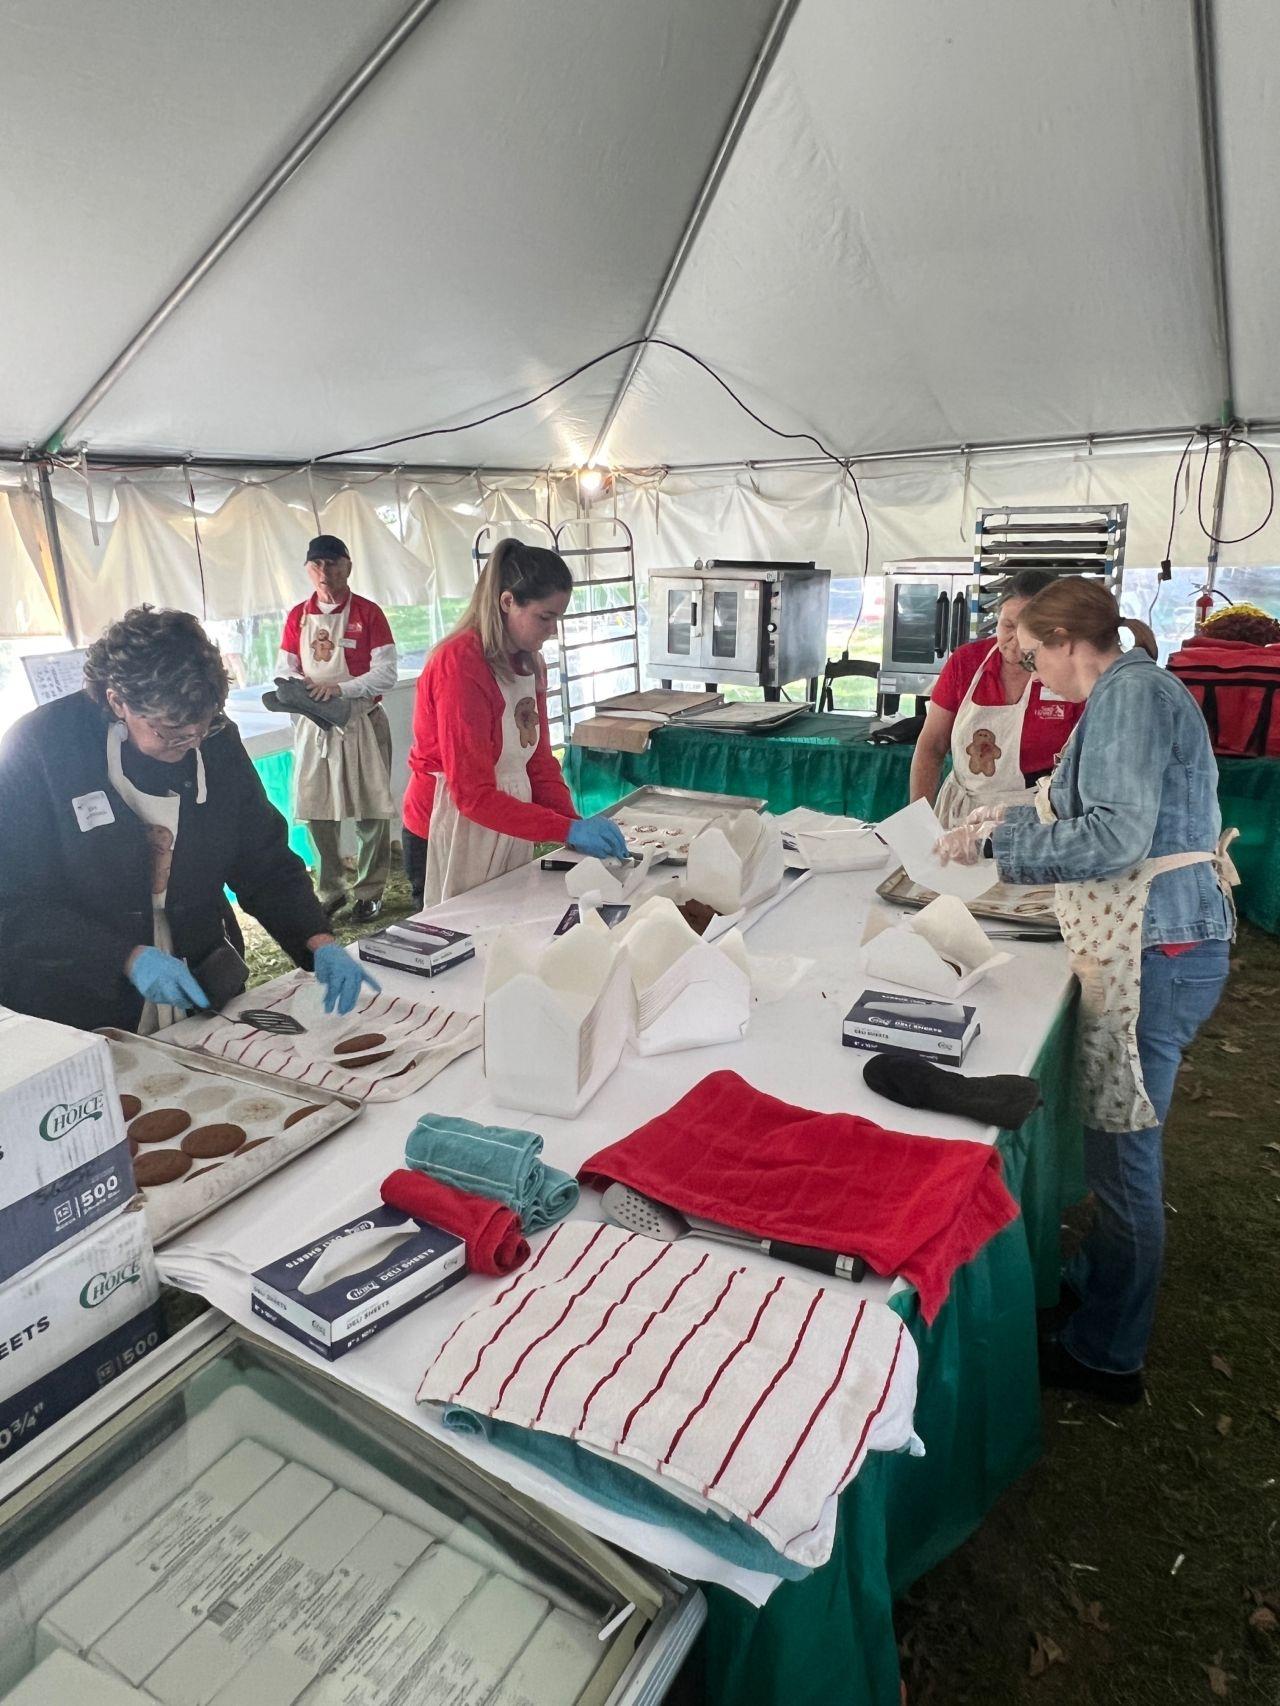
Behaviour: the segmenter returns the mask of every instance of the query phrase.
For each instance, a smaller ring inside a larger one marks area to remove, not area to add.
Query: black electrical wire
[[[581,364],[534,395],[470,421],[399,436],[375,443],[328,452],[314,459],[315,463],[363,455],[426,439],[472,430],[532,406],[603,362],[630,350],[651,346],[666,348],[690,360],[712,378],[741,410],[764,430],[784,440],[809,442],[824,457],[842,469],[852,485],[864,527],[864,583],[869,570],[870,546],[869,525],[859,486],[848,459],[837,456],[815,435],[806,431],[786,431],[775,426],[748,405],[710,364],[690,350],[671,340],[656,336],[643,336],[619,344]]]
[[[1203,516],[1203,491],[1209,453],[1212,443],[1212,436],[1207,433],[1197,497],[1197,518],[1204,535],[1215,545],[1235,545],[1256,536],[1268,524],[1275,510],[1275,483],[1270,464],[1261,450],[1249,440],[1234,434],[1228,434],[1227,443],[1232,446],[1246,448],[1254,453],[1262,463],[1268,479],[1269,499],[1266,512],[1262,520],[1256,527],[1241,535],[1233,537],[1215,535],[1210,527],[1205,524]]]

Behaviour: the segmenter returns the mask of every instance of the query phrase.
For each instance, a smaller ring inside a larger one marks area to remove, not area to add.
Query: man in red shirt
[[[339,840],[342,820],[355,820],[357,859],[353,919],[369,923],[379,914],[391,862],[391,730],[379,699],[397,682],[397,649],[386,617],[380,606],[350,591],[351,562],[346,545],[334,535],[319,535],[308,546],[306,569],[314,590],[311,597],[291,610],[286,618],[276,668],[277,676],[303,680],[310,698],[321,701],[341,695],[351,701],[351,715],[343,728],[322,728],[307,717],[295,717],[294,816],[309,829],[319,857],[318,893],[330,917],[348,904]]]

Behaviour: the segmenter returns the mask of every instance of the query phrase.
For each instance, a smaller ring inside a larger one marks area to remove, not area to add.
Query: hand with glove
[[[314,948],[313,957],[314,974],[325,990],[324,1009],[326,1013],[347,1014],[354,1010],[362,985],[367,985],[375,992],[380,992],[381,986],[363,967],[334,941]]]
[[[988,834],[995,827],[1006,820],[1007,808],[1004,804],[981,805],[969,813],[963,821],[966,826],[985,827]]]
[[[630,854],[620,829],[612,819],[602,814],[592,817],[575,820],[570,826],[566,839],[567,845],[575,851],[604,860],[628,860]]]
[[[948,831],[935,843],[933,851],[943,865],[953,862],[963,865],[976,865],[982,855],[981,851],[989,835],[989,825],[985,823],[976,825],[966,822]]]
[[[154,946],[142,946],[133,951],[126,963],[126,974],[137,991],[154,1004],[171,1006],[185,1010],[193,1008],[208,1009],[210,1002],[184,961]]]

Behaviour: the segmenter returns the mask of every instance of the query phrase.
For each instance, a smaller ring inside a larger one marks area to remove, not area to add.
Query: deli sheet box
[[[918,996],[867,989],[863,991],[843,1021],[843,1045],[876,1052],[897,1053],[943,1065],[957,1066],[963,1063],[971,1043],[981,1030],[975,1007],[924,999]]]
[[[251,1311],[332,1361],[462,1278],[466,1270],[464,1240],[380,1203],[374,1210],[327,1232],[253,1273],[251,1285]]]
[[[157,1347],[162,1335],[157,1305],[159,1286],[145,1214],[132,1211],[102,1225],[18,1278],[0,1286],[0,1465],[23,1445]]]
[[[0,1007],[0,1284],[118,1211],[135,1195],[132,1166],[107,1040],[102,1037]]]
[[[452,965],[473,958],[475,954],[474,941],[468,933],[450,930],[440,926],[410,919],[395,923],[360,940],[357,946],[361,960],[430,977]]]

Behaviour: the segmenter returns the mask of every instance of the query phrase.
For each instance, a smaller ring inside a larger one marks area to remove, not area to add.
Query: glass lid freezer
[[[0,1480],[0,1700],[8,1706],[469,1706],[542,1706],[660,1700],[703,1619],[702,1597],[649,1566],[642,1566],[479,1471],[409,1424],[359,1396],[322,1370],[278,1354],[212,1315],[199,1320],[112,1388],[116,1398],[79,1427],[59,1425],[25,1469],[19,1456]]]

